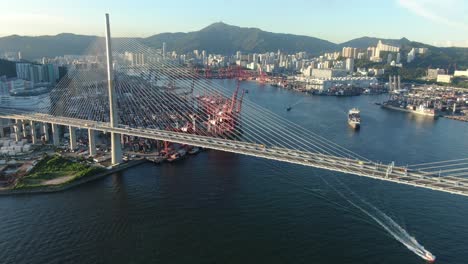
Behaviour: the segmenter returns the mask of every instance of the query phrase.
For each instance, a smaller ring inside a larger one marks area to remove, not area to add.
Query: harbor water
[[[332,186],[343,185],[390,217],[436,256],[438,263],[461,264],[468,260],[468,197],[464,197],[350,175],[216,151],[206,151],[170,164],[155,165],[148,163],[88,184],[60,193],[0,197],[0,263],[267,263],[400,263],[415,264],[424,262],[369,217],[350,205]],[[254,82],[242,82],[241,87],[250,90],[245,99],[256,103],[367,158],[388,164],[393,161],[400,165],[464,158],[468,157],[468,123],[441,118],[435,119],[381,108],[374,103],[384,101],[387,96],[331,97],[311,96],[270,86],[262,86]],[[361,129],[356,131],[347,125],[347,112],[355,106],[361,113]],[[233,89],[237,86],[233,80],[220,81]],[[292,105],[291,112],[285,109]]]

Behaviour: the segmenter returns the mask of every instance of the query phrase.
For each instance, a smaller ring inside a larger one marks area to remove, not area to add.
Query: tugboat
[[[348,115],[348,124],[354,129],[359,129],[360,127],[361,118],[360,117],[360,111],[356,108],[352,108],[354,109],[349,110]]]
[[[187,153],[186,150],[182,149],[179,150],[168,157],[167,160],[169,162],[173,162],[178,160],[184,157],[186,154]]]

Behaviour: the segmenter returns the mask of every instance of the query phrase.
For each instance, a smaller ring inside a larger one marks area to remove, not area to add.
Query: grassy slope
[[[73,176],[70,180],[62,184],[65,184],[74,180],[100,172],[102,169],[81,164],[67,159],[60,156],[50,156],[41,160],[29,174],[19,180],[15,187],[16,189],[21,188],[39,187],[45,181],[62,177]]]

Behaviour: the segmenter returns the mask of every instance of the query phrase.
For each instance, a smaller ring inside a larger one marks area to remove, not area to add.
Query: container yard
[[[0,156],[11,156],[24,155],[30,153],[31,153],[31,149],[32,145],[27,143],[29,142],[25,139],[20,140],[22,141],[17,142],[14,140],[14,136],[13,134],[13,139],[11,138],[4,138],[0,139]]]
[[[450,87],[428,85],[411,87],[403,89],[392,89],[388,100],[382,103],[382,107],[394,110],[403,111],[435,118],[436,117],[444,117],[461,121],[468,121],[468,90]]]

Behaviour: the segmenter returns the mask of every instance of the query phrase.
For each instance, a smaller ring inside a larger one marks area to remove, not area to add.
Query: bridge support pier
[[[21,120],[19,120],[17,119],[14,125],[15,139],[15,141],[20,141],[21,139],[21,130],[22,124]]]
[[[49,134],[48,123],[43,123],[43,127],[42,125],[44,136],[44,141],[47,142],[49,141]]]
[[[71,126],[69,126],[69,130],[70,142],[69,146],[71,150],[74,150],[77,146],[76,130],[77,129]]]
[[[34,121],[30,121],[30,131],[32,142],[32,144],[36,144],[37,143],[36,130],[36,125]]]
[[[91,129],[88,129],[88,137],[89,155],[91,156],[95,156],[97,153],[96,148],[95,135],[95,131]]]
[[[53,143],[55,146],[59,146],[60,142],[59,127],[57,124],[52,124],[52,131]]]
[[[112,160],[112,164],[115,165],[122,163],[123,159],[122,158],[122,151],[121,138],[120,134],[112,132],[111,133],[111,142]]]
[[[27,137],[27,132],[26,125],[27,127],[26,120],[22,120],[22,133],[23,133],[22,135],[24,138]]]

